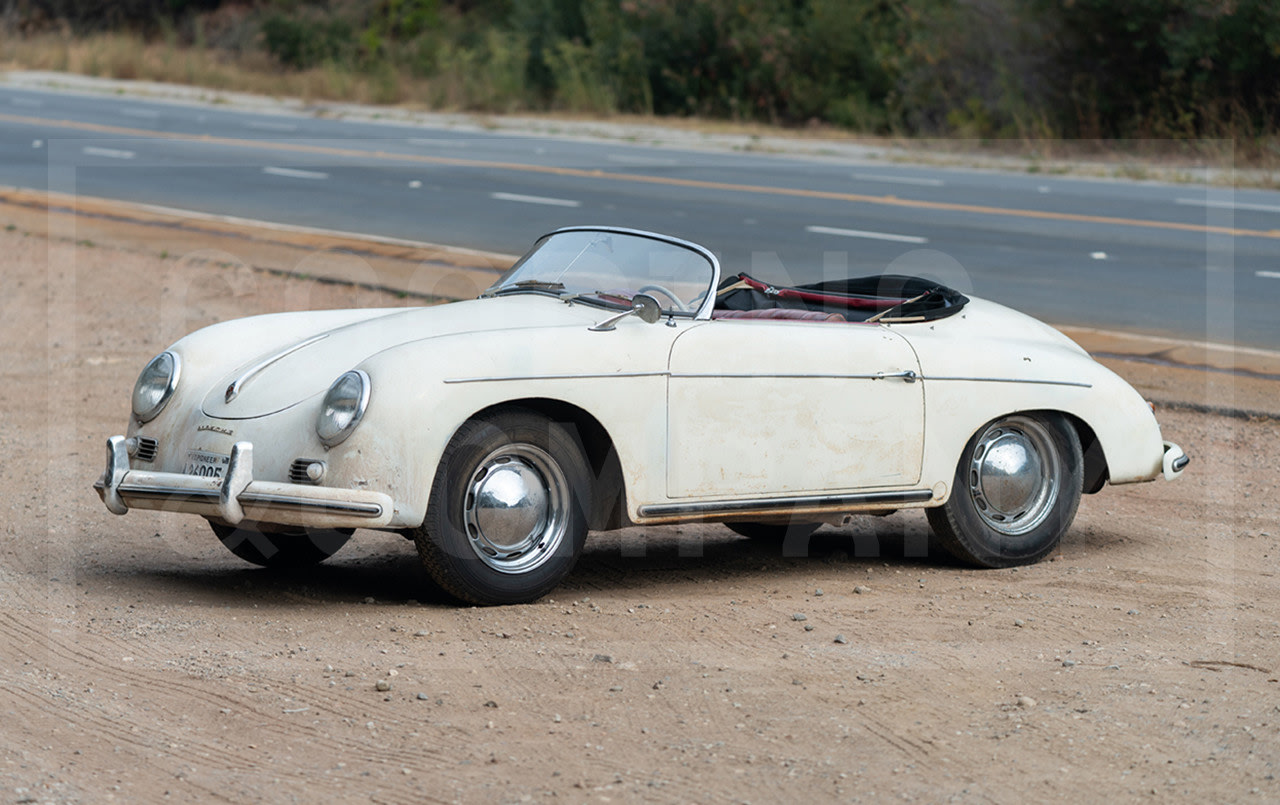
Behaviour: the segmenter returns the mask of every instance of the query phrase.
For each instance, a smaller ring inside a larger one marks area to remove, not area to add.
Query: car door
[[[685,331],[675,340],[669,360],[667,489],[670,498],[735,498],[903,486],[919,482],[923,449],[923,383],[918,380],[919,365],[908,341],[887,327],[867,324],[746,320],[714,320]]]

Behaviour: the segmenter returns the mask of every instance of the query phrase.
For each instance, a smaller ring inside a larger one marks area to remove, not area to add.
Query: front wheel
[[[1083,459],[1077,434],[1062,415],[1045,413],[1012,415],[993,421],[980,430],[967,444],[957,468],[950,498],[944,506],[927,509],[927,517],[942,546],[960,560],[983,567],[998,568],[1035,563],[1054,550],[1074,519],[1082,493]]]
[[[585,543],[587,528],[585,511],[590,495],[590,475],[576,430],[528,410],[511,408],[470,420],[458,430],[443,454],[431,491],[426,520],[412,535],[428,574],[447,592],[469,603],[485,605],[527,603],[545,595],[571,571]]]
[[[210,526],[222,544],[236,556],[250,563],[271,569],[293,569],[317,564],[333,555],[347,543],[353,533],[351,529],[285,529],[274,531],[265,531],[250,524],[234,526],[210,520]]]

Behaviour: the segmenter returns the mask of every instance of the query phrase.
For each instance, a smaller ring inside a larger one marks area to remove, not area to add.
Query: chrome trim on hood
[[[230,403],[235,399],[248,381],[271,365],[291,354],[309,345],[328,337],[330,333],[324,333],[300,342],[256,364],[234,379],[225,390],[224,403]]]

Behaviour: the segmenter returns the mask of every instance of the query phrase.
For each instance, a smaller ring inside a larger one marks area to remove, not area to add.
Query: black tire
[[[532,602],[549,592],[573,569],[587,537],[586,513],[591,493],[591,477],[575,427],[554,421],[527,409],[511,407],[465,422],[453,437],[443,455],[434,480],[423,525],[412,533],[424,567],[438,585],[458,599],[481,606]]]
[[[210,521],[210,526],[222,544],[236,556],[253,564],[276,570],[301,568],[317,564],[332,556],[346,544],[353,532],[347,529],[286,529],[266,532],[249,523],[236,526]]]
[[[963,451],[947,504],[927,510],[928,519],[941,546],[961,561],[990,569],[1035,563],[1054,550],[1071,525],[1081,498],[1083,479],[1083,457],[1076,432],[1062,415],[1047,413],[1011,415],[992,421],[977,432]]]
[[[809,538],[820,527],[821,523],[805,522],[794,522],[786,524],[751,522],[725,522],[725,526],[735,533],[752,540],[766,543],[781,544],[784,557],[799,557],[808,555]]]

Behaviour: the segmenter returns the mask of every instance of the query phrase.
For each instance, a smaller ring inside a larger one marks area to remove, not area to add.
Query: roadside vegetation
[[[1035,141],[1062,139],[1226,140],[1242,161],[1270,163],[1280,158],[1275,131],[1280,123],[1280,5],[1272,0],[1137,0],[1118,6],[1108,0],[246,0],[5,0],[3,61],[11,66],[168,81],[307,98],[415,104],[435,109],[481,112],[549,111],[601,115],[628,114],[708,118],[799,127],[832,127],[862,134]]]

